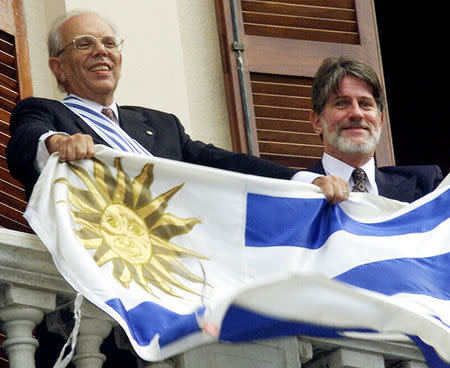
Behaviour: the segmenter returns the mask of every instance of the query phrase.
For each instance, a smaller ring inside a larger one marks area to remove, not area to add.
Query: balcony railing
[[[248,367],[279,368],[294,368],[298,367],[317,368],[426,368],[423,357],[419,349],[413,343],[383,342],[370,342],[363,340],[346,339],[342,340],[293,337],[240,344],[214,344],[197,348],[168,360],[156,363],[145,362],[138,360],[137,365],[142,368],[244,368]],[[60,275],[54,265],[50,255],[36,236],[6,229],[0,227],[0,316],[1,330],[7,336],[1,346],[8,356],[10,368],[35,368],[34,355],[39,342],[33,336],[34,327],[47,317],[47,324],[51,324],[58,310],[71,305],[76,293]],[[91,304],[84,302],[82,309],[82,319],[76,352],[72,360],[76,368],[100,368],[107,358],[100,353],[100,343],[114,329],[117,335],[121,337],[121,330],[109,316]]]

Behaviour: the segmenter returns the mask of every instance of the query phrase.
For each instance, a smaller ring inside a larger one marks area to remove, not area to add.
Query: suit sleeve
[[[39,174],[34,165],[39,139],[44,133],[53,130],[57,130],[54,123],[54,116],[51,110],[40,99],[30,98],[19,102],[13,111],[10,121],[10,130],[11,136],[6,150],[8,167],[12,176],[19,180],[24,186],[28,197],[31,193],[32,188],[37,180]]]
[[[298,171],[291,168],[274,163],[268,160],[242,153],[236,153],[219,148],[211,144],[206,144],[199,141],[194,141],[186,134],[182,125],[177,120],[182,147],[183,157],[184,161],[197,164],[247,174],[266,177],[290,180]]]
[[[442,181],[444,180],[442,171],[439,166],[435,165],[433,165],[434,173],[433,190],[437,188]]]
[[[298,171],[257,157],[239,153],[235,153],[221,149],[211,144],[206,144],[200,141],[195,141],[191,139],[178,119],[175,115],[150,109],[134,106],[121,106],[122,117],[134,122],[134,124],[127,123],[127,132],[132,135],[142,144],[155,156],[175,160],[232,171],[266,177],[285,179],[290,179]],[[146,136],[145,132],[148,128],[155,133],[150,136]],[[139,129],[134,125],[139,120]]]

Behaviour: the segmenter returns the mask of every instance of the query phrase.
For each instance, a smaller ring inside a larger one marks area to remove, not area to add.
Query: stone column
[[[138,367],[141,368],[176,368],[176,365],[170,360],[164,360],[166,361],[156,362],[148,362],[140,361]]]
[[[111,317],[100,309],[85,299],[84,300],[81,306],[81,321],[76,344],[75,354],[72,359],[72,361],[76,368],[101,368],[107,357],[99,351],[104,339],[108,336],[112,329],[114,323],[115,323]]]
[[[399,368],[427,368],[427,366],[425,363],[416,361],[404,361],[406,362],[402,362],[399,366]]]
[[[211,368],[209,367],[222,368],[237,367],[242,368],[259,367],[282,368],[300,368],[301,366],[298,341],[296,337],[287,337],[275,339],[263,340],[246,343],[225,343],[206,345],[188,351],[174,358],[177,368]]]
[[[383,368],[385,367],[383,355],[369,352],[354,351],[348,349],[340,348],[315,361],[308,364],[308,367],[313,368],[321,368],[325,367],[332,368]]]
[[[0,291],[0,326],[6,335],[6,339],[3,344],[3,348],[6,352],[8,356],[10,368],[35,368],[35,361],[34,356],[39,343],[32,335],[35,326],[41,322],[46,312],[54,309],[56,296],[53,294],[37,290],[13,286],[8,286]]]
[[[100,353],[100,347],[103,341],[109,334],[112,328],[112,321],[106,319],[102,316],[104,318],[82,317],[76,348],[76,353],[72,360],[76,368],[101,368],[107,358],[104,354]]]
[[[305,363],[309,361],[313,358],[313,347],[311,343],[311,342],[300,340],[297,341],[298,345],[298,351],[301,364]]]

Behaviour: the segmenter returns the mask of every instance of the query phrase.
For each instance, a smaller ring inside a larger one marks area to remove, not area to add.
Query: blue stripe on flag
[[[432,315],[432,317],[436,319],[441,323],[447,327],[450,328],[450,324],[444,323],[441,318],[435,315]]]
[[[351,325],[347,328],[340,328],[304,322],[280,319],[257,313],[236,305],[231,305],[227,311],[223,319],[219,339],[223,341],[241,342],[242,341],[251,341],[257,339],[262,339],[285,336],[290,336],[305,335],[313,337],[334,338],[342,338],[341,333],[346,331],[370,333],[376,331]]]
[[[393,295],[399,293],[421,294],[445,300],[450,300],[450,252],[445,254],[426,258],[413,258],[393,259],[365,264],[356,267],[336,277],[335,280],[377,292],[387,295]]]
[[[375,223],[363,223],[350,218],[339,206],[331,205],[324,199],[313,199],[274,197],[250,193],[247,196],[247,211],[245,241],[247,246],[261,247],[274,246],[295,246],[316,249],[321,247],[334,232],[341,230],[357,235],[376,236],[389,236],[426,232],[431,230],[450,217],[450,190],[417,208],[387,221]]]
[[[251,311],[236,305],[231,305],[223,319],[220,335],[219,339],[223,341],[242,342],[276,337],[301,335],[313,337],[330,338],[346,338],[342,335],[346,332],[359,332],[366,333],[377,332],[373,330],[349,326],[346,328],[320,325],[304,322],[284,320],[271,317]],[[436,368],[450,368],[450,364],[442,360],[433,348],[426,344],[419,338],[415,336],[409,336],[417,345],[421,350],[429,367]]]
[[[184,315],[177,314],[152,302],[144,302],[133,308],[127,311],[122,303],[120,299],[115,298],[107,301],[106,304],[113,308],[117,312],[118,312],[126,323],[134,340],[140,345],[144,346],[149,344],[156,334],[159,334],[159,346],[163,347],[188,335],[200,331],[197,321],[195,313]],[[204,312],[200,309],[199,314]]]
[[[429,368],[450,368],[450,363],[443,361],[436,352],[436,350],[432,347],[426,344],[419,338],[415,336],[409,336],[416,344],[420,349],[421,350],[427,364]]]

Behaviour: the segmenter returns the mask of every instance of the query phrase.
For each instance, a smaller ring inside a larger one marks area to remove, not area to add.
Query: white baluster
[[[76,349],[76,353],[72,360],[76,368],[101,368],[107,357],[104,354],[100,353],[100,347],[103,341],[109,334],[112,328],[112,324],[110,321],[91,318],[84,318],[82,317]]]
[[[110,333],[113,325],[112,319],[105,313],[87,301],[84,301],[81,310],[81,323],[76,346],[76,353],[72,360],[76,368],[101,368],[107,358],[104,354],[100,353],[100,347],[103,341]]]
[[[6,336],[3,347],[7,354],[10,368],[35,368],[35,351],[39,344],[38,340],[33,337],[33,331],[36,325],[42,321],[44,314],[54,308],[55,302],[55,295],[41,291],[13,286],[9,286],[1,291],[0,296],[0,326]]]

